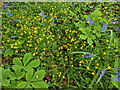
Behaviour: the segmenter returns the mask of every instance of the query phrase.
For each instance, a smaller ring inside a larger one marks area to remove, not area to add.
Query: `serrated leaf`
[[[30,53],[26,53],[23,58],[23,62],[24,66],[27,64],[32,57],[32,54]]]
[[[23,81],[25,82],[21,82],[17,84],[17,88],[25,88],[28,83],[29,82]]]
[[[45,74],[45,70],[40,70],[36,71],[31,81],[35,81],[42,80],[43,79]]]
[[[22,63],[19,58],[14,58],[13,61],[14,65],[18,65],[22,66]]]
[[[31,68],[31,70],[30,68],[28,72],[27,70],[26,76],[26,80],[29,81],[30,81],[33,75],[33,68]]]
[[[85,35],[80,35],[80,38],[84,40],[88,37]]]
[[[34,82],[30,84],[35,88],[48,88],[48,87],[47,83],[46,83],[42,81],[37,81],[39,82]]]
[[[88,38],[87,41],[89,45],[92,45],[93,43],[92,39],[90,38]]]
[[[35,67],[35,68],[39,66],[40,65],[40,61],[36,60],[35,60],[31,62],[26,66],[29,67]]]

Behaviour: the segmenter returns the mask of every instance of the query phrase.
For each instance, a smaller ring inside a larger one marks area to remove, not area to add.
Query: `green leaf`
[[[80,27],[80,23],[78,23],[74,22],[74,24],[78,27]]]
[[[87,41],[89,45],[92,45],[93,43],[92,39],[90,38],[88,38]]]
[[[41,80],[43,79],[45,74],[45,70],[39,70],[37,71],[36,71],[32,79],[32,81],[36,81]]]
[[[23,72],[22,72],[16,77],[18,80],[22,78],[25,74],[24,70]]]
[[[118,68],[118,64],[119,66],[118,62],[119,63],[117,59],[115,59],[115,61],[114,68]]]
[[[29,67],[35,67],[35,68],[39,66],[40,65],[40,61],[36,60],[35,60],[31,62],[26,66]]]
[[[30,88],[33,88],[29,85],[31,84],[29,84],[25,87],[28,88],[29,88],[29,89],[30,90]],[[31,89],[32,90],[34,89]]]
[[[15,80],[16,78],[16,76],[12,71],[10,75],[10,80]]]
[[[23,81],[25,82],[21,82],[17,84],[17,88],[25,88],[28,83],[29,82]]]
[[[23,58],[24,67],[26,65],[32,57],[32,54],[30,53],[26,53]]]
[[[31,68],[31,70],[30,68],[28,72],[27,70],[26,76],[26,80],[29,81],[30,81],[33,75],[33,68]]]
[[[120,89],[118,85],[119,85],[118,82],[119,81],[114,81],[114,77],[118,77],[115,75],[111,75],[111,80],[113,85]]]
[[[83,33],[87,35],[87,33],[84,28],[79,28],[82,32]]]
[[[80,38],[84,40],[88,37],[85,35],[80,35]]]
[[[96,33],[96,30],[91,31],[94,33]]]
[[[13,50],[9,49],[7,49],[4,54],[4,57],[9,56],[7,55],[12,56],[13,54]]]
[[[39,82],[34,82],[30,84],[35,88],[48,88],[48,87],[47,83],[46,83],[42,81],[37,81]]]
[[[100,33],[96,33],[97,36],[100,37],[101,37],[101,34]]]
[[[10,83],[10,81],[6,79],[7,80],[2,80],[2,86],[8,86]]]
[[[84,18],[87,19],[90,17],[88,15],[84,15]]]
[[[18,65],[22,66],[22,63],[19,58],[14,58],[13,61],[14,65]]]
[[[11,67],[14,69],[14,70],[16,74],[16,75],[20,74],[22,67],[19,67],[19,65],[15,65]]]
[[[93,35],[89,36],[92,38],[90,39],[95,39],[97,38]]]
[[[8,78],[10,73],[11,73],[10,69],[8,68],[9,69],[5,69],[2,74],[2,79],[7,79]]]

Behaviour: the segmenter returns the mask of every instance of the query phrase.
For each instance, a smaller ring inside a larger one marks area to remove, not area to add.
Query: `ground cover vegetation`
[[[2,38],[1,36],[2,42],[2,65],[1,63],[2,69],[2,82],[1,84],[3,88],[50,88],[48,89],[57,88],[90,88],[113,89],[120,89],[119,84],[120,86],[120,68],[117,66],[120,60],[118,56],[119,56],[119,47],[120,33],[119,12],[120,2],[2,2],[2,13],[1,11],[2,18]]]

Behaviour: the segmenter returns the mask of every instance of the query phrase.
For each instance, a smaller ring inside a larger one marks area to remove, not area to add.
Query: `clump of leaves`
[[[3,83],[2,81],[2,86],[6,88],[48,88],[47,82],[46,84],[43,80],[45,73],[45,71],[43,70],[37,70],[36,72],[34,68],[38,67],[40,64],[41,63],[37,60],[30,61],[31,58],[32,60],[32,54],[30,53],[26,53],[23,58],[23,62],[22,60],[21,62],[19,58],[14,58],[13,61],[14,66],[13,64],[12,68],[8,68],[6,69],[2,68],[3,74],[2,72],[3,76],[2,79]]]

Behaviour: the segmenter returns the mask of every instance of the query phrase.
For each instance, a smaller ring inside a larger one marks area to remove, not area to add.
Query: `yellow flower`
[[[111,69],[111,67],[109,66],[106,68]]]
[[[60,77],[60,75],[57,76]]]
[[[109,40],[106,40],[106,42],[109,42]]]
[[[14,51],[17,53],[18,51],[19,50]]]
[[[92,75],[95,75],[94,71],[93,73],[92,71]]]
[[[107,9],[107,7],[104,8]]]
[[[42,56],[40,56],[40,59],[42,59]]]
[[[17,43],[14,44],[17,45]]]
[[[99,57],[98,59],[100,60],[102,58]]]
[[[106,52],[102,53],[105,55],[106,55]]]
[[[87,67],[87,70],[89,70],[89,67]]]
[[[37,30],[35,30],[34,33],[37,33]]]
[[[53,75],[52,75],[53,77],[55,76]]]
[[[98,62],[96,65],[99,66]]]
[[[47,82],[47,80],[44,81]]]
[[[35,56],[35,53],[33,53],[33,56]]]
[[[99,68],[97,67],[96,65],[95,69]]]
[[[100,19],[100,17],[97,18]]]
[[[112,23],[115,24],[115,22]]]
[[[66,76],[61,77],[64,79],[65,77]]]
[[[92,56],[91,60],[95,59],[93,58]]]

